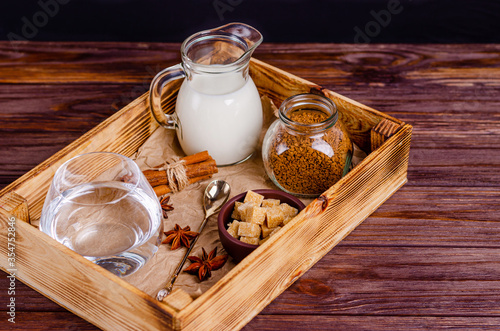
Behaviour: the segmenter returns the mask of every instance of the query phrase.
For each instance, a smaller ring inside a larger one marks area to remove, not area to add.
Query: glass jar
[[[351,163],[353,148],[352,143],[343,125],[338,117],[338,112],[334,103],[328,98],[314,94],[298,94],[287,99],[282,103],[279,112],[279,118],[269,127],[263,142],[262,153],[265,169],[271,180],[282,190],[297,196],[309,198],[316,197],[333,185],[348,172]]]

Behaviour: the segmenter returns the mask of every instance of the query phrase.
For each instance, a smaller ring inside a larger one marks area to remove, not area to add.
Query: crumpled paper
[[[270,125],[276,118],[277,109],[267,97],[263,95],[262,100],[264,116],[264,123],[260,139],[259,147],[249,160],[237,165],[218,168],[219,172],[209,179],[191,185],[182,191],[171,195],[170,204],[174,207],[173,211],[168,212],[168,218],[164,222],[164,231],[172,230],[176,223],[183,227],[190,225],[191,231],[197,231],[204,217],[203,204],[203,195],[206,185],[214,179],[221,179],[227,181],[231,187],[231,197],[249,190],[270,188],[277,189],[265,173],[260,148],[265,133]],[[170,244],[162,244],[157,252],[148,263],[135,273],[125,278],[125,280],[151,296],[155,297],[158,291],[166,285],[186,251],[184,247],[174,251],[170,251]],[[169,130],[159,126],[139,149],[133,158],[142,170],[160,165],[173,156],[183,157],[184,155],[177,140],[174,130]],[[212,277],[201,283],[196,276],[181,272],[175,283],[174,288],[180,288],[195,298],[202,294],[217,282],[236,265],[230,256],[227,262],[221,269],[212,272]],[[216,247],[218,255],[226,254],[219,239],[217,224],[217,215],[213,215],[208,221],[205,228],[190,255],[201,256],[203,247],[208,253]],[[355,146],[352,164],[357,164],[367,155]],[[306,206],[312,199],[301,199]],[[190,264],[189,259],[183,268]]]

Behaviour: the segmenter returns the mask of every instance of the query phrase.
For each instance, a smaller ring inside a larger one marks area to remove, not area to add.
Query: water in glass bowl
[[[50,202],[46,214],[42,216],[40,224],[42,231],[49,234],[58,241],[88,259],[116,274],[123,277],[132,273],[144,265],[151,256],[156,252],[161,241],[161,236],[163,229],[162,217],[156,200],[134,185],[116,181],[109,182],[94,182],[80,185],[63,192]]]

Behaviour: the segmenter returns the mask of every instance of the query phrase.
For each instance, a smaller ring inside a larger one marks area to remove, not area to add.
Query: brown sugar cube
[[[269,208],[266,211],[266,215],[267,227],[270,228],[274,228],[278,226],[283,223],[284,217],[284,213],[282,209],[278,206],[279,207]]]
[[[294,217],[298,214],[298,210],[295,208],[285,203],[281,203],[279,207],[282,209],[285,216],[286,217]]]
[[[261,225],[262,234],[262,238],[265,238],[269,236],[269,234],[276,228],[271,228],[267,227],[267,226],[265,223]]]
[[[238,211],[238,207],[244,203],[237,201],[236,200],[235,204],[231,217],[232,218],[236,220],[241,220],[241,216],[239,212]]]
[[[257,245],[259,244],[259,238],[255,237],[247,237],[243,236],[238,239],[242,242],[250,244]]]
[[[253,204],[256,206],[261,206],[262,201],[264,200],[264,196],[261,195],[252,191],[248,191],[245,197],[244,202],[244,203],[249,202],[255,203]]]
[[[271,207],[279,206],[280,204],[280,200],[276,199],[264,199],[261,206],[264,207],[273,208]]]
[[[266,209],[264,208],[254,206],[246,210],[246,221],[252,223],[259,224],[259,225],[263,224],[266,218]]]
[[[259,224],[245,222],[241,222],[239,225],[238,232],[238,236],[247,237],[253,237],[257,238],[259,237],[261,232],[261,228]]]
[[[241,221],[247,222],[247,216],[249,209],[253,207],[255,205],[251,202],[245,202],[247,203],[243,203],[237,207],[237,210],[240,216]]]
[[[289,223],[293,218],[294,217],[285,217],[283,221],[283,225],[285,225]]]
[[[235,238],[238,238],[238,231],[240,222],[236,220],[233,220],[233,222],[229,224],[227,225],[229,225],[227,230],[230,235]]]
[[[270,236],[266,237],[263,239],[259,240],[259,245],[261,245],[265,243],[269,238],[269,237]]]
[[[270,237],[277,233],[281,228],[282,227],[276,227],[269,235],[268,237]]]

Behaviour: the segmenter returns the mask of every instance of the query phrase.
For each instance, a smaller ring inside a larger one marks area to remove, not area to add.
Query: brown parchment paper
[[[168,213],[168,218],[164,222],[165,231],[173,229],[174,225],[178,223],[181,227],[190,226],[192,231],[197,231],[204,217],[203,204],[203,194],[206,186],[211,180],[222,179],[228,182],[232,188],[230,198],[248,190],[265,188],[278,189],[265,174],[260,147],[250,159],[238,165],[219,168],[219,172],[210,179],[190,185],[182,191],[171,195],[170,201],[175,209]],[[170,251],[170,245],[162,244],[153,258],[141,269],[134,274],[123,279],[143,291],[154,297],[161,288],[167,283],[186,251],[184,247],[174,251]],[[184,156],[176,138],[175,131],[159,127],[139,149],[133,158],[142,170],[160,165],[173,156]],[[202,294],[232,269],[235,265],[231,257],[230,257],[224,267],[212,272],[212,277],[205,281],[199,282],[196,276],[181,272],[173,288],[181,288],[195,298]],[[213,215],[208,221],[204,230],[190,255],[201,256],[202,247],[208,252],[217,246],[218,254],[226,254],[219,239],[217,224],[217,215]],[[264,122],[259,145],[261,147],[263,138],[268,127],[276,118],[277,109],[265,95],[262,99],[264,118]],[[353,157],[353,166],[357,165],[367,155],[355,145]],[[302,199],[305,205],[309,204],[312,200]],[[186,261],[185,268],[189,265],[190,261]]]

